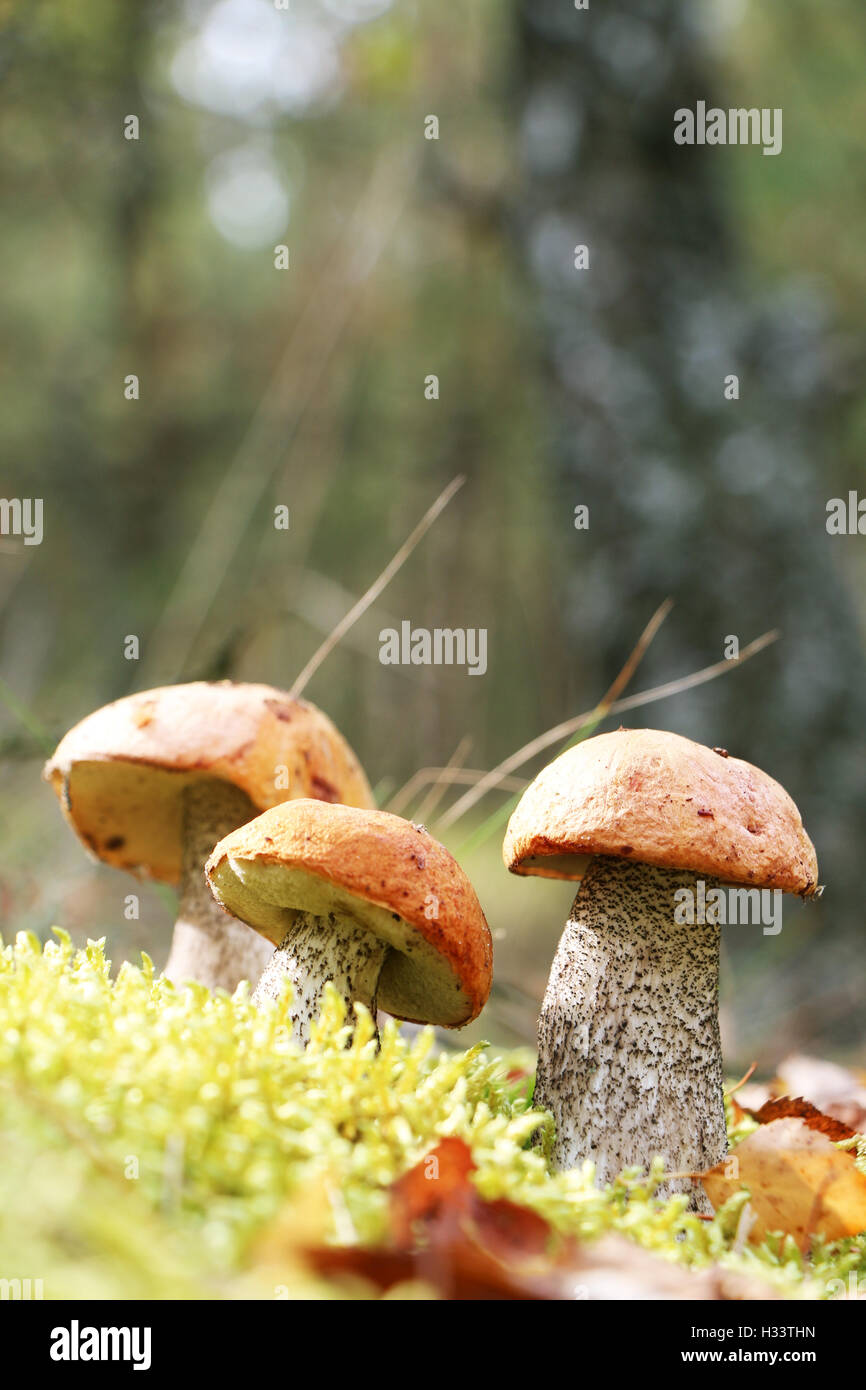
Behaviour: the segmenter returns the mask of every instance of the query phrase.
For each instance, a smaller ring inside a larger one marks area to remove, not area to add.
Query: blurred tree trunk
[[[547,447],[560,479],[564,527],[578,502],[590,507],[590,529],[572,535],[564,620],[595,694],[604,689],[652,608],[668,593],[678,602],[634,689],[721,658],[729,634],[744,643],[771,627],[781,628],[782,641],[738,672],[686,695],[636,712],[629,723],[668,726],[708,744],[720,744],[767,769],[790,789],[809,824],[820,827],[819,860],[828,889],[821,907],[788,907],[784,946],[743,930],[727,947],[755,951],[761,965],[773,960],[775,996],[752,999],[751,1006],[784,1016],[811,971],[810,995],[837,987],[845,949],[863,933],[858,863],[866,825],[864,662],[851,600],[839,576],[839,540],[826,535],[822,485],[843,375],[820,296],[804,279],[756,296],[739,262],[731,204],[719,179],[735,159],[762,159],[757,147],[725,151],[674,144],[674,111],[698,102],[728,104],[708,66],[696,8],[673,0],[611,0],[578,12],[565,0],[527,0],[519,6],[515,106],[525,178],[513,221],[537,288],[541,342],[555,412]],[[834,1002],[839,1038],[864,1019],[856,984]],[[799,932],[810,939],[808,962],[789,962]],[[739,375],[740,400],[725,400],[725,377]],[[589,269],[575,269],[574,247],[589,249]]]

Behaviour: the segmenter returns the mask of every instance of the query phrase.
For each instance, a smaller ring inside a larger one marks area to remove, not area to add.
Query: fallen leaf
[[[447,1138],[393,1185],[390,1206],[392,1242],[412,1256],[412,1278],[429,1281],[445,1297],[463,1300],[490,1299],[573,1299],[574,1277],[568,1261],[575,1245],[558,1240],[548,1222],[530,1209],[503,1199],[485,1202],[470,1179],[475,1166],[469,1147],[461,1139]]]
[[[391,1187],[390,1213],[392,1234],[395,1244],[411,1244],[414,1224],[420,1221],[430,1222],[447,1217],[449,1207],[463,1209],[475,1190],[468,1179],[476,1166],[469,1148],[462,1139],[446,1138]]]
[[[852,1152],[838,1149],[825,1128],[837,1124],[801,1100],[768,1103],[807,1111],[763,1120],[759,1129],[742,1141],[724,1161],[701,1176],[704,1189],[716,1210],[737,1191],[748,1188],[754,1220],[748,1239],[757,1244],[770,1232],[781,1231],[791,1235],[804,1252],[816,1233],[832,1240],[866,1231],[866,1177],[856,1168]],[[850,1133],[843,1125],[843,1139]]]
[[[349,1286],[360,1279],[384,1293],[401,1285],[426,1285],[442,1298],[463,1301],[570,1301],[620,1299],[687,1299],[716,1300],[778,1297],[772,1287],[716,1267],[696,1273],[648,1253],[624,1237],[612,1234],[586,1245],[559,1237],[538,1213],[505,1199],[485,1201],[470,1179],[475,1166],[469,1149],[462,1140],[446,1139],[391,1187],[391,1244],[377,1248],[325,1246],[306,1250],[308,1261],[319,1274]]]
[[[802,1095],[806,1097],[822,1111],[850,1126],[857,1132],[866,1131],[866,1088],[861,1077],[851,1070],[832,1062],[795,1053],[785,1059],[778,1068],[778,1075],[772,1086],[774,1094]]]
[[[839,1142],[856,1137],[856,1132],[840,1121],[824,1113],[813,1104],[802,1097],[784,1096],[768,1100],[758,1110],[746,1112],[762,1125],[786,1118],[799,1118],[810,1129],[824,1134],[833,1142]]]
[[[731,1112],[732,1121],[735,1126],[739,1125],[747,1116],[750,1112],[743,1106],[739,1102],[736,1097],[732,1096],[729,1101]]]

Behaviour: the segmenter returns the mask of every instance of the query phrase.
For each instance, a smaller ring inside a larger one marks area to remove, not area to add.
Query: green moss
[[[790,1240],[733,1255],[742,1195],[706,1223],[684,1211],[684,1199],[657,1200],[660,1165],[647,1179],[628,1173],[604,1193],[593,1187],[591,1169],[551,1175],[546,1158],[552,1136],[550,1116],[531,1108],[526,1077],[514,1079],[515,1057],[493,1058],[481,1047],[436,1055],[431,1031],[408,1041],[389,1023],[377,1049],[370,1017],[361,1009],[350,1044],[344,1008],[332,991],[306,1053],[296,1051],[286,1029],[287,1000],[269,1010],[254,1009],[243,989],[232,998],[195,987],[177,991],[144,960],[143,969],[124,964],[113,981],[100,942],[76,952],[61,932],[46,946],[22,933],[0,956],[0,1277],[43,1277],[46,1297],[228,1297],[273,1295],[273,1267],[261,1272],[256,1251],[290,1200],[304,1190],[326,1192],[330,1238],[373,1243],[385,1234],[389,1184],[447,1134],[465,1138],[475,1156],[477,1187],[486,1198],[507,1197],[536,1209],[558,1230],[589,1240],[614,1229],[672,1260],[701,1267],[717,1260],[772,1277],[797,1296],[821,1294],[827,1282],[861,1267],[857,1241],[820,1248],[815,1263],[821,1286],[804,1283],[805,1264]],[[287,1254],[284,1284],[292,1292],[327,1296],[334,1291],[295,1268]]]

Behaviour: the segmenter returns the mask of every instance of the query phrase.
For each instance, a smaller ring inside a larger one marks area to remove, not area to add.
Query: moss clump
[[[389,1023],[377,1050],[371,1019],[361,1009],[351,1040],[343,1006],[332,991],[303,1054],[289,1040],[286,999],[264,1012],[252,1006],[242,986],[234,997],[196,987],[178,990],[154,974],[152,964],[123,965],[113,981],[100,942],[77,952],[61,932],[46,946],[23,934],[0,952],[0,1276],[42,1276],[47,1297],[208,1297],[273,1296],[275,1267],[256,1264],[263,1236],[285,1223],[286,1206],[303,1194],[323,1194],[317,1238],[373,1244],[386,1234],[388,1186],[445,1136],[460,1136],[472,1147],[481,1195],[508,1198],[534,1208],[558,1230],[588,1240],[614,1229],[670,1259],[700,1267],[717,1260],[772,1277],[794,1295],[821,1293],[826,1283],[861,1267],[857,1241],[819,1249],[820,1288],[804,1282],[808,1270],[791,1240],[733,1255],[741,1199],[736,1197],[709,1223],[685,1212],[685,1198],[656,1199],[661,1167],[642,1180],[628,1173],[603,1193],[594,1188],[590,1169],[551,1175],[545,1155],[551,1140],[551,1118],[530,1106],[525,1085],[509,1080],[507,1060],[490,1058],[481,1046],[436,1056],[431,1031],[408,1041]],[[312,1296],[333,1294],[286,1249],[281,1289]]]

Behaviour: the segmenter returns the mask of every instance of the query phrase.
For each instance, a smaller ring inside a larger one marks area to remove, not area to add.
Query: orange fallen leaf
[[[461,1139],[446,1138],[392,1186],[390,1197],[390,1245],[374,1249],[358,1247],[324,1247],[306,1250],[307,1258],[319,1274],[361,1277],[383,1289],[408,1280],[427,1282],[444,1298],[463,1300],[521,1300],[574,1299],[577,1280],[572,1264],[575,1242],[558,1241],[550,1225],[534,1211],[506,1200],[484,1201],[469,1177],[476,1166],[469,1148]]]
[[[824,1113],[813,1104],[802,1097],[784,1096],[767,1100],[758,1110],[752,1110],[747,1112],[762,1125],[784,1118],[800,1118],[808,1128],[824,1134],[833,1142],[839,1142],[856,1137],[856,1132],[841,1121]]]
[[[390,1195],[390,1212],[392,1235],[395,1244],[404,1245],[412,1242],[416,1223],[448,1218],[449,1209],[464,1208],[474,1192],[469,1176],[476,1166],[469,1148],[462,1139],[446,1138],[411,1169],[393,1184]]]
[[[739,1125],[750,1112],[743,1106],[739,1102],[736,1097],[732,1096],[729,1101],[731,1109],[731,1113],[734,1125]]]
[[[468,1147],[459,1139],[446,1139],[391,1187],[391,1243],[380,1247],[324,1246],[306,1250],[307,1260],[319,1274],[345,1283],[349,1289],[359,1279],[385,1292],[406,1283],[423,1282],[443,1298],[460,1301],[642,1299],[722,1300],[778,1297],[778,1292],[760,1281],[714,1267],[697,1273],[651,1255],[620,1235],[608,1235],[588,1245],[557,1237],[547,1222],[535,1211],[504,1199],[485,1201],[470,1180],[475,1165]]]
[[[836,1148],[833,1139],[849,1137],[850,1131],[801,1100],[768,1103],[756,1116],[765,1116],[760,1128],[741,1142],[725,1160],[702,1176],[702,1184],[715,1209],[737,1192],[748,1188],[754,1220],[748,1238],[758,1244],[768,1233],[780,1230],[792,1236],[802,1251],[807,1249],[814,1234],[836,1239],[866,1231],[866,1176],[857,1169],[852,1152]],[[771,1106],[788,1113],[775,1119]]]
[[[777,1078],[772,1085],[773,1094],[803,1095],[827,1114],[846,1123],[859,1132],[866,1130],[866,1086],[857,1072],[833,1062],[800,1054],[788,1056],[780,1065]]]

